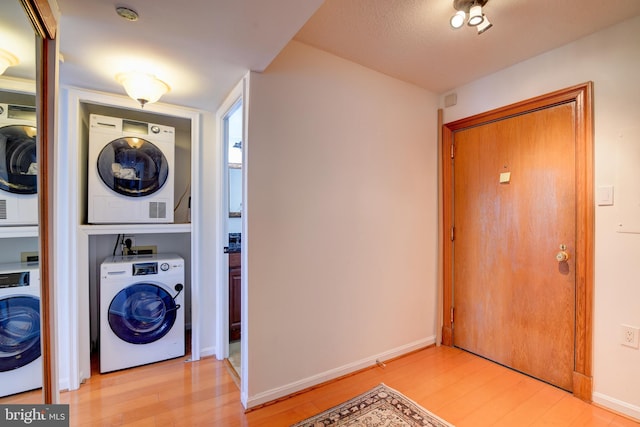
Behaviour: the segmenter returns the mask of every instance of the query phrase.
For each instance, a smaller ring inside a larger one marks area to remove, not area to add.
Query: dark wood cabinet
[[[241,253],[229,253],[229,341],[235,341],[241,339]]]

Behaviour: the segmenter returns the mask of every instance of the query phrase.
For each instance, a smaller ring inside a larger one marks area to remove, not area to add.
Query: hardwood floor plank
[[[95,374],[79,390],[61,393],[61,403],[70,403],[71,426],[180,427],[214,426],[229,427],[284,427],[328,409],[356,396],[381,383],[385,383],[432,412],[459,427],[561,426],[583,426],[636,427],[640,425],[613,413],[581,401],[561,390],[458,349],[446,347],[433,347],[387,362],[385,368],[376,366],[246,413],[240,402],[240,393],[224,362],[209,358],[187,363],[181,358],[103,375]]]
[[[585,405],[584,411],[580,415],[579,417],[570,424],[570,427],[593,427],[608,426],[612,423],[616,416],[615,414],[593,405]]]
[[[609,424],[609,427],[637,427],[640,423],[621,416],[615,416],[614,420]]]
[[[565,394],[562,398],[539,419],[531,426],[548,426],[552,425],[561,426],[567,426],[574,422],[581,414],[585,409],[586,403],[574,397],[569,394]]]
[[[541,382],[542,386],[535,394],[519,403],[514,410],[510,412],[503,417],[497,420],[494,426],[499,427],[511,427],[516,425],[527,426],[532,425],[547,412],[568,393]]]
[[[497,423],[501,419],[507,416],[512,412],[524,401],[529,399],[544,386],[541,382],[526,377],[523,378],[512,387],[502,391],[499,395],[494,398],[489,400],[483,405],[464,417],[462,417],[458,423],[459,426],[491,426]]]

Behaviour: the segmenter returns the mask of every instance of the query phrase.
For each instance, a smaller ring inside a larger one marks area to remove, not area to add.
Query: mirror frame
[[[39,228],[39,252],[41,283],[41,340],[43,364],[43,400],[45,404],[56,404],[59,400],[55,346],[55,302],[53,288],[53,260],[51,252],[53,244],[53,212],[54,154],[58,72],[57,22],[48,0],[20,0],[34,28],[36,43],[36,102],[38,130],[38,152],[39,172],[38,176]]]

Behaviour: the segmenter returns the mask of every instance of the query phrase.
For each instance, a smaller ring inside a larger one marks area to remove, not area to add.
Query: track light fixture
[[[453,6],[456,12],[450,19],[450,24],[452,28],[457,29],[462,27],[466,21],[468,26],[476,27],[478,34],[481,34],[493,26],[483,12],[482,7],[485,6],[488,0],[453,0]]]

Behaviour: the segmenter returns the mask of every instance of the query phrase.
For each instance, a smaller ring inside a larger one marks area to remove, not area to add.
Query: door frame
[[[594,270],[594,208],[593,171],[594,167],[593,142],[593,82],[587,82],[582,84],[553,92],[446,124],[442,125],[442,163],[443,177],[442,181],[443,201],[442,209],[443,239],[443,298],[442,343],[448,346],[453,346],[454,303],[453,298],[453,242],[450,236],[453,229],[453,169],[452,165],[454,132],[560,104],[575,102],[576,170],[576,313],[573,384],[573,395],[583,400],[591,402],[593,385],[592,372],[593,308]]]
[[[228,227],[227,223],[229,206],[227,151],[225,136],[224,122],[228,112],[242,99],[243,123],[243,134],[242,143],[243,157],[242,180],[242,206],[241,275],[241,316],[242,320],[241,331],[241,359],[240,396],[242,405],[246,408],[248,399],[248,337],[247,332],[248,270],[247,266],[248,254],[248,230],[247,221],[248,215],[247,192],[248,140],[249,96],[250,73],[247,73],[237,84],[227,96],[216,112],[216,151],[218,162],[218,172],[216,186],[216,236],[215,243],[216,265],[218,269],[215,280],[216,296],[215,308],[216,312],[215,331],[216,359],[221,360],[229,357],[229,255],[222,250],[228,243]]]
[[[230,111],[242,100],[243,94],[242,81],[233,89],[219,108],[216,114],[217,137],[218,143],[219,175],[217,180],[219,188],[218,192],[219,196],[218,201],[219,211],[217,228],[219,236],[215,250],[218,255],[218,264],[219,268],[217,274],[216,299],[217,305],[216,314],[217,360],[223,360],[229,356],[229,332],[228,328],[229,320],[229,277],[228,273],[229,267],[229,255],[225,253],[223,248],[228,245],[229,188],[228,169],[228,151],[226,145],[226,135],[225,123]]]

